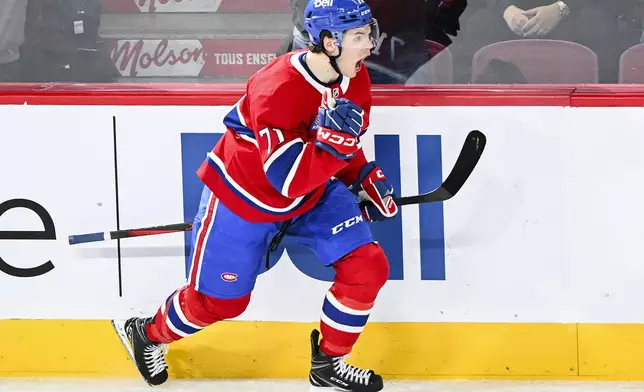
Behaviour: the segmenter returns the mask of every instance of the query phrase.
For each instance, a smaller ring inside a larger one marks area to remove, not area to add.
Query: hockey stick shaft
[[[450,199],[459,191],[474,169],[478,162],[486,144],[486,137],[480,131],[474,130],[469,133],[453,168],[445,181],[437,188],[430,192],[418,195],[396,198],[395,201],[398,206],[436,202],[441,202]],[[69,245],[118,239],[181,232],[192,230],[192,223],[186,222],[152,227],[83,234],[69,236]]]
[[[193,223],[178,223],[176,224],[165,225],[152,227],[133,229],[119,230],[107,232],[100,232],[68,236],[70,246],[71,245],[83,243],[97,242],[110,240],[155,235],[179,232],[192,230]]]

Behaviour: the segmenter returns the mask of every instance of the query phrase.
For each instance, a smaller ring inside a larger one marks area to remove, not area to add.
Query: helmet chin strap
[[[340,75],[342,75],[342,73],[339,68],[337,63],[337,59],[341,56],[342,52],[342,47],[338,45],[339,51],[339,52],[337,56],[333,56],[329,54],[325,49],[324,53],[328,56],[330,64],[334,70],[336,72]]]

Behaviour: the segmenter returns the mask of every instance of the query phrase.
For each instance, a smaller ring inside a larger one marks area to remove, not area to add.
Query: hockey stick
[[[486,136],[478,130],[474,130],[469,133],[453,168],[445,181],[437,188],[427,193],[414,196],[395,198],[396,204],[400,206],[406,205],[445,201],[453,197],[462,187],[476,166],[486,145]],[[174,224],[143,228],[122,230],[75,235],[69,236],[69,245],[93,242],[170,233],[192,230],[193,223],[180,223]]]

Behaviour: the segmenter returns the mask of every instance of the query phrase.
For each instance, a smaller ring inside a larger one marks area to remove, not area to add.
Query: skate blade
[[[122,344],[126,350],[132,362],[136,364],[133,351],[125,329],[125,320],[112,320],[112,326],[120,340]]]
[[[322,387],[310,386],[309,392],[346,392],[349,390],[339,388],[337,387]]]
[[[112,320],[111,322],[112,326],[120,340],[122,344],[126,350],[132,362],[136,367],[136,363],[132,347],[125,330],[125,320]],[[155,387],[157,386],[152,384],[147,380],[146,380],[137,368],[137,372],[139,373],[142,378],[149,386]]]

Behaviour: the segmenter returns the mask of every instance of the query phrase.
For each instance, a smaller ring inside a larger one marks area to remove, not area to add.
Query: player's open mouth
[[[356,64],[356,68],[355,66],[356,71],[360,71],[360,70],[362,66],[363,60],[359,60]]]

